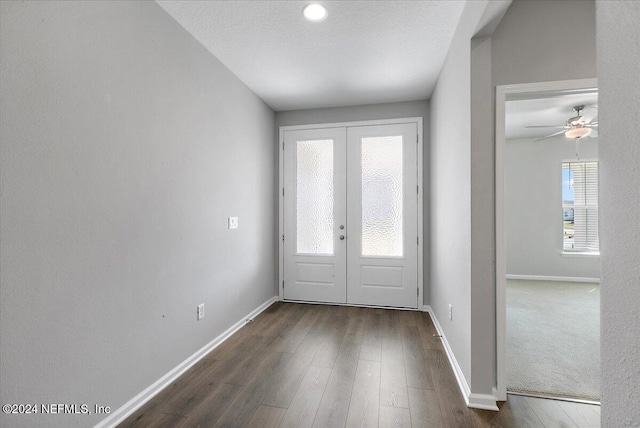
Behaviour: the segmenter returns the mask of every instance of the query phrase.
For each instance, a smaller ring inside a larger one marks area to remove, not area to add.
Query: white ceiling
[[[541,98],[528,98],[506,101],[506,139],[533,138],[540,138],[561,130],[550,128],[524,128],[530,125],[564,125],[568,119],[575,116],[572,107],[579,105],[585,105],[585,109],[581,113],[585,121],[590,122],[597,118],[598,110],[597,111],[598,95],[596,91],[586,93],[558,94],[551,94]],[[565,138],[562,134],[553,138]]]
[[[328,19],[319,23],[307,22],[302,15],[302,8],[310,1],[173,1],[157,0],[158,4],[199,41],[249,87],[276,111],[426,99],[430,97],[466,1],[322,1],[328,10]]]

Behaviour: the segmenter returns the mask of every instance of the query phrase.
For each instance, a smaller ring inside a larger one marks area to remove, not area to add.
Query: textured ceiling
[[[466,1],[322,1],[328,10],[328,18],[320,23],[307,22],[302,15],[302,8],[310,1],[156,1],[164,9],[260,97],[276,111],[426,99],[430,97]]]
[[[506,139],[531,138],[539,138],[553,133],[560,130],[551,128],[524,128],[530,125],[564,125],[568,119],[575,116],[572,107],[578,105],[586,105],[582,113],[583,119],[589,122],[597,119],[598,109],[597,111],[598,97],[597,92],[569,94],[554,94],[539,98],[522,99],[507,101],[506,106]],[[566,138],[561,135],[553,138]]]

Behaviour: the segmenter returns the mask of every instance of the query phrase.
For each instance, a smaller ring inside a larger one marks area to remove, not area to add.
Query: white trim
[[[424,271],[423,267],[424,253],[424,229],[423,225],[424,221],[424,213],[423,208],[424,198],[423,187],[424,189],[423,170],[424,159],[423,156],[423,119],[420,117],[415,118],[417,125],[418,142],[417,146],[417,165],[418,205],[417,230],[419,239],[418,246],[417,264],[418,270],[417,276],[419,293],[418,291],[417,309],[419,310],[424,304]]]
[[[283,302],[302,304],[322,305],[329,306],[334,306],[357,307],[379,309],[388,309],[408,311],[420,311],[420,309],[403,307],[373,305],[361,304],[338,303],[332,302],[324,302],[312,301],[298,300],[284,299]]]
[[[498,401],[506,401],[507,397],[505,373],[506,331],[506,244],[504,190],[504,146],[506,142],[505,130],[506,100],[506,94],[507,88],[497,85],[496,90],[495,161],[495,226],[496,240],[495,244],[496,250],[496,333],[496,389]]]
[[[155,382],[97,424],[94,428],[110,427],[114,427],[121,423],[128,417],[174,381],[181,375],[205,356],[246,324],[247,320],[251,320],[277,301],[278,297],[274,296],[262,304],[203,347],[197,351]]]
[[[424,253],[424,219],[423,212],[424,206],[423,157],[423,117],[408,117],[404,118],[358,121],[301,125],[280,126],[277,144],[279,163],[279,186],[277,190],[279,199],[279,227],[278,231],[279,253],[279,274],[278,278],[279,300],[284,301],[283,287],[284,275],[284,247],[282,237],[284,233],[284,199],[283,195],[284,181],[284,158],[283,153],[284,135],[285,131],[300,130],[334,128],[341,127],[374,126],[394,124],[413,123],[417,124],[418,141],[417,156],[418,211],[417,216],[419,241],[417,258],[418,273],[417,284],[419,289],[416,309],[420,309],[424,299],[424,269],[423,265]]]
[[[424,305],[423,310],[428,312],[438,333],[455,376],[467,407],[495,411],[499,411],[496,402],[496,396],[489,394],[479,394],[470,392],[470,388],[459,365],[442,329],[432,309],[429,305]]]
[[[422,123],[423,117],[406,117],[408,118],[387,119],[383,119],[359,121],[342,122],[296,125],[280,126],[280,132],[282,136],[284,131],[301,130],[318,129],[365,126],[377,126],[391,124],[418,123]]]
[[[597,89],[597,78],[587,78],[585,79],[579,79],[555,81],[540,82],[517,84],[501,85],[497,85],[496,89],[500,91],[505,95],[517,95],[549,92],[550,93],[565,91],[565,92],[586,90],[593,89]],[[502,120],[504,123],[504,116]]]
[[[552,276],[534,275],[523,275],[507,274],[505,279],[524,280],[554,281],[565,282],[570,282],[593,283],[600,283],[600,278],[578,277]]]
[[[283,126],[279,128],[277,145],[279,164],[279,183],[277,191],[278,193],[278,207],[279,211],[278,218],[278,237],[277,235],[279,252],[278,259],[278,282],[279,298],[282,302],[284,298],[283,292],[284,282],[284,193],[284,134],[285,130]]]
[[[600,257],[600,253],[575,251],[564,251],[561,253],[563,257],[590,258],[598,258]]]
[[[505,373],[506,369],[505,359],[506,351],[506,252],[504,175],[505,177],[504,147],[506,143],[505,132],[505,103],[508,95],[565,91],[573,91],[597,88],[597,79],[579,79],[575,80],[554,81],[524,84],[496,85],[495,148],[495,187],[496,243],[496,381],[497,399],[504,402],[507,397]]]
[[[493,411],[498,411],[500,410],[497,405],[497,399],[495,395],[489,394],[484,394],[470,393],[468,401],[467,406],[471,408]]]

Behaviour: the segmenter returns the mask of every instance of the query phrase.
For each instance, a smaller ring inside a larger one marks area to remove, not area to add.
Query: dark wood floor
[[[599,426],[599,407],[510,395],[508,401],[500,405],[500,412],[474,410],[466,407],[431,319],[427,313],[364,308],[283,303],[276,303],[231,337],[126,420],[120,427],[200,427],[221,426],[278,427],[341,427],[348,426],[411,427],[550,427],[554,426],[581,427]]]

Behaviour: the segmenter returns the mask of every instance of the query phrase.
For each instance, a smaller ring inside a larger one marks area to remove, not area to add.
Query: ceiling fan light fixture
[[[325,7],[320,4],[316,3],[311,3],[306,5],[303,9],[303,14],[305,18],[309,21],[314,22],[319,22],[323,21],[328,17],[328,13]]]
[[[583,127],[575,127],[565,132],[565,137],[573,139],[581,138],[587,136],[592,132],[591,128]]]

